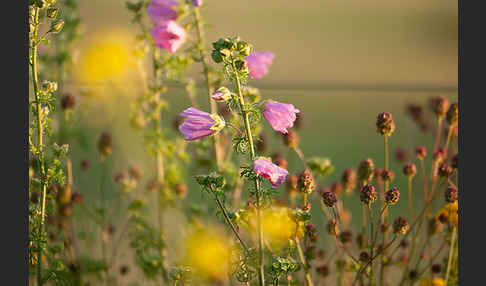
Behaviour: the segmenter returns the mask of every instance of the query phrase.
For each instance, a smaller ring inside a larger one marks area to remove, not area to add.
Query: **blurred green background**
[[[269,74],[259,81],[250,80],[250,85],[260,88],[262,97],[295,104],[304,114],[304,125],[299,131],[301,148],[307,157],[318,156],[330,158],[336,169],[321,185],[327,185],[339,179],[344,168],[357,166],[363,158],[372,157],[378,167],[383,167],[383,139],[376,131],[375,123],[378,112],[387,111],[393,114],[397,128],[391,139],[391,168],[396,174],[394,185],[401,186],[405,194],[406,181],[401,172],[402,164],[394,160],[394,151],[399,147],[408,149],[413,159],[413,149],[420,144],[432,150],[433,133],[422,133],[406,115],[406,104],[414,102],[426,105],[428,97],[440,95],[448,97],[452,102],[457,100],[458,36],[457,1],[429,0],[388,1],[384,0],[284,1],[215,1],[205,0],[203,14],[210,26],[206,41],[212,42],[223,36],[238,35],[253,44],[257,51],[270,50],[276,55]],[[146,174],[152,174],[153,170],[147,168],[153,162],[144,153],[140,136],[129,125],[129,102],[134,100],[133,91],[120,84],[85,86],[79,83],[71,85],[72,89],[89,89],[94,96],[85,96],[79,99],[77,127],[85,132],[72,146],[75,184],[89,201],[97,202],[100,168],[96,142],[101,131],[106,130],[113,132],[115,150],[109,162],[112,174],[127,167],[131,162],[143,167]],[[80,46],[88,43],[99,31],[122,30],[133,38],[137,29],[131,22],[131,17],[122,0],[84,0],[79,4],[84,25],[84,34]],[[270,145],[288,158],[291,172],[300,171],[302,167],[294,153],[288,151],[281,143],[281,137],[270,130],[264,121]],[[172,124],[173,117],[190,104],[182,89],[172,88],[167,95],[171,106],[167,120]],[[200,189],[190,180],[188,199],[194,202],[201,201]],[[314,218],[322,232],[325,221],[316,205]],[[201,107],[208,108],[207,98],[202,88],[197,99]],[[86,172],[80,171],[80,160],[90,159],[92,167]],[[358,198],[346,198],[345,204],[358,211]],[[406,212],[407,203],[395,207],[392,212]],[[422,186],[418,176],[414,184]],[[199,74],[194,74],[196,81],[200,82]],[[360,219],[353,219],[355,225],[360,223]],[[431,126],[436,128],[431,116]],[[278,192],[285,192],[282,186]]]

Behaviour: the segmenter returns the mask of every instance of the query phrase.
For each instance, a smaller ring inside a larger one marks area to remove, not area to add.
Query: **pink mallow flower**
[[[184,135],[186,141],[190,141],[200,139],[204,137],[212,135],[220,131],[225,125],[225,121],[221,117],[216,114],[210,114],[197,109],[193,107],[189,107],[180,114],[180,116],[188,117],[184,121],[179,127],[179,131]]]
[[[150,4],[148,5],[147,9],[147,13],[154,23],[159,24],[171,20],[175,20],[177,16],[177,12],[175,11],[174,7],[178,5],[178,2],[174,0],[152,0]]]
[[[259,79],[263,77],[264,75],[268,73],[268,67],[272,64],[274,56],[275,55],[271,52],[267,51],[262,51],[264,52],[254,52],[247,56],[246,58],[250,74],[253,79]]]
[[[185,41],[186,34],[185,30],[181,27],[174,21],[169,21],[164,23],[156,25],[152,28],[151,32],[151,36],[154,38],[156,46],[162,49],[165,49],[172,53],[176,52]]]
[[[200,0],[193,0],[193,4],[195,7],[199,7],[202,6],[202,2],[204,1]]]
[[[260,157],[253,161],[253,168],[256,173],[264,178],[268,179],[274,188],[286,181],[285,180],[288,174],[288,170],[281,168],[276,165],[272,163],[270,159]]]
[[[282,103],[274,101],[269,101],[264,104],[265,108],[263,115],[270,124],[275,131],[278,131],[286,135],[288,132],[287,128],[293,127],[294,122],[296,119],[296,114],[301,111],[297,109],[291,104]]]

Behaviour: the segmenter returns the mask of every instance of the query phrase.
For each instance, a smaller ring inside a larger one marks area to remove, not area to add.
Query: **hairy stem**
[[[257,214],[258,236],[258,245],[259,267],[259,274],[258,272],[259,284],[260,286],[264,286],[264,254],[263,231],[263,227],[261,215],[261,196],[260,183],[257,177],[254,181],[256,193]],[[249,120],[249,116],[246,109],[242,91],[240,79],[236,67],[235,62],[236,61],[232,60],[232,66],[234,73],[234,77],[236,85],[238,96],[238,100],[240,107],[241,112],[243,119],[247,138],[250,149],[250,159],[252,163],[255,160],[256,154]]]

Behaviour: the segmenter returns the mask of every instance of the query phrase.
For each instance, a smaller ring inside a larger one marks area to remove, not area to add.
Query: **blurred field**
[[[260,81],[251,81],[250,85],[261,88],[262,97],[292,103],[304,113],[305,126],[299,131],[301,139],[301,148],[308,157],[321,156],[330,158],[337,170],[322,185],[338,180],[344,167],[357,167],[360,160],[366,157],[373,158],[377,166],[383,167],[383,141],[376,131],[375,122],[377,114],[382,111],[392,112],[398,128],[391,140],[391,155],[398,146],[411,150],[419,144],[432,149],[432,135],[421,133],[412,121],[405,116],[405,104],[412,102],[425,103],[430,95],[444,95],[455,102],[457,95],[457,2],[436,0],[424,1],[349,0],[333,1],[308,0],[304,1],[206,1],[205,16],[211,27],[207,36],[208,41],[214,41],[221,36],[239,35],[253,44],[257,50],[269,50],[275,53],[276,57],[268,75]],[[74,90],[89,88],[94,96],[86,96],[80,99],[78,128],[87,134],[77,140],[72,146],[75,184],[89,201],[96,202],[100,173],[99,159],[96,150],[96,141],[100,132],[106,130],[113,132],[115,150],[110,161],[110,175],[132,163],[147,167],[152,162],[143,151],[141,138],[130,128],[128,120],[129,103],[137,92],[136,85],[124,86],[120,84],[89,86],[73,81],[70,87]],[[79,50],[101,31],[126,31],[130,37],[135,30],[122,0],[83,0],[80,5],[86,32]],[[167,98],[171,105],[170,114],[163,117],[171,123],[174,116],[190,104],[182,88],[171,88]],[[281,137],[267,129],[270,146],[276,146],[285,155],[289,152],[281,143]],[[189,184],[188,201],[197,202],[201,200],[201,192],[192,179]],[[405,186],[405,180],[401,173],[401,165],[392,159],[390,168],[396,171],[396,185]],[[289,153],[290,172],[301,171],[301,166],[295,154]],[[90,158],[92,168],[85,173],[80,170],[80,160]],[[179,228],[177,213],[172,213],[166,224]],[[200,89],[198,99],[200,106],[208,106],[204,91]],[[325,223],[316,206],[314,213],[315,223]],[[345,204],[359,206],[356,197],[345,200]],[[391,211],[405,211],[406,204],[402,204]],[[154,172],[145,168],[146,175]],[[117,198],[114,190],[109,196]],[[418,187],[421,180],[415,180]]]

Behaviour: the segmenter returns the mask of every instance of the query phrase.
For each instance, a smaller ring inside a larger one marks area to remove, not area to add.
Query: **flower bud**
[[[405,234],[408,230],[409,226],[408,222],[405,218],[401,217],[399,217],[394,221],[393,226],[393,230],[394,234]]]
[[[288,133],[284,134],[283,135],[284,144],[290,148],[295,148],[297,147],[299,142],[299,138],[297,134],[298,133],[293,130],[288,130]]]
[[[344,231],[339,234],[339,239],[343,244],[347,244],[351,242],[353,237],[352,232],[348,230],[346,231]]]
[[[216,101],[223,102],[227,101],[227,100],[231,99],[232,95],[232,94],[230,91],[230,90],[223,86],[223,87],[218,88],[216,91],[211,94],[211,98]]]
[[[337,223],[338,222],[334,219],[330,219],[332,220],[329,220],[326,226],[328,233],[333,236],[336,236],[339,231]]]
[[[446,115],[446,119],[450,126],[454,126],[455,125],[458,123],[458,103],[453,103],[449,108]]]
[[[385,192],[385,202],[390,205],[393,205],[397,203],[399,199],[400,193],[398,188],[394,187]]]
[[[394,180],[395,176],[394,172],[390,170],[383,170],[382,175],[382,177],[381,175],[383,181],[386,182],[390,183],[391,182]]]
[[[341,183],[346,193],[349,193],[353,191],[356,187],[357,179],[357,175],[355,170],[351,168],[348,168],[344,170],[342,175],[341,178]]]
[[[122,265],[119,270],[121,275],[123,276],[127,274],[129,270],[129,269],[128,265]]]
[[[250,55],[252,49],[250,45],[247,44],[244,42],[239,42],[238,45],[238,51],[241,56],[245,57]],[[239,44],[241,43],[245,43],[245,44],[241,45]]]
[[[360,193],[360,198],[361,202],[368,205],[375,202],[377,199],[377,194],[374,186],[370,184],[363,186]]]
[[[417,148],[416,146],[415,153],[417,158],[419,159],[423,159],[426,155],[427,154],[426,149],[424,146],[418,146]]]
[[[403,168],[403,174],[407,176],[408,177],[413,177],[415,176],[417,172],[417,168],[416,167],[413,163],[409,162],[410,163],[405,164]]]
[[[98,151],[101,153],[102,157],[103,158],[109,155],[112,151],[112,139],[111,134],[107,132],[103,132],[100,137],[98,141]]]
[[[53,33],[59,33],[62,29],[65,23],[64,20],[61,19],[53,22],[52,22],[50,30]]]
[[[315,181],[310,170],[306,169],[299,175],[298,186],[298,188],[301,193],[309,194],[313,192],[316,187],[315,182]]]
[[[58,13],[58,8],[49,8],[46,13],[47,17],[53,19],[57,17]]]
[[[48,81],[44,81],[42,84],[42,89],[47,93],[51,93],[56,91],[58,87],[57,83],[55,82]]]
[[[329,207],[332,207],[336,204],[337,200],[336,195],[332,192],[324,192],[322,195],[322,199],[325,205]]]
[[[440,118],[444,117],[446,114],[448,110],[449,106],[449,101],[445,98],[441,96],[439,96],[430,99],[429,104],[432,111]]]
[[[374,163],[372,159],[368,158],[362,160],[358,168],[358,178],[360,182],[366,183],[371,181],[373,177],[374,171]]]
[[[451,176],[453,171],[452,167],[450,167],[447,163],[443,162],[442,162],[439,166],[437,170],[439,176],[442,177],[447,178]]]
[[[458,189],[455,188],[451,186],[449,186],[444,193],[445,201],[448,203],[453,203],[457,201],[458,199]]]
[[[67,93],[61,97],[61,107],[63,111],[71,110],[74,108],[75,104],[75,98],[71,93]]]
[[[378,133],[379,133],[384,136],[391,136],[395,129],[395,124],[393,118],[391,114],[387,112],[381,112],[383,113],[379,113],[377,119],[376,124]]]

